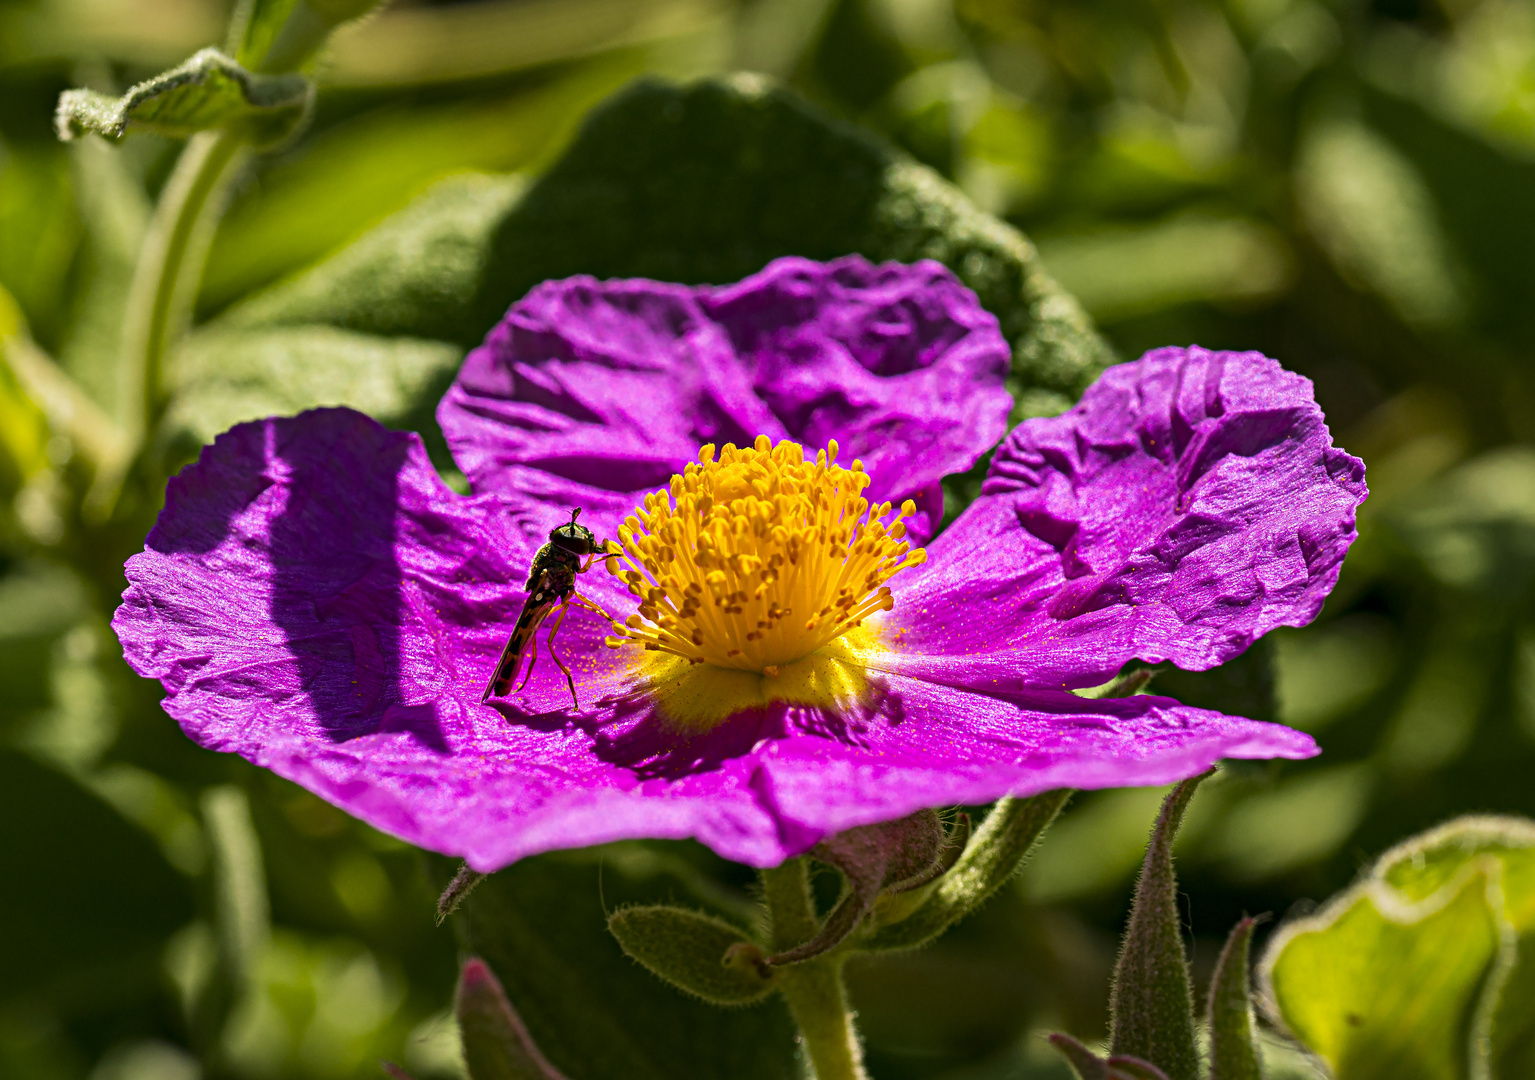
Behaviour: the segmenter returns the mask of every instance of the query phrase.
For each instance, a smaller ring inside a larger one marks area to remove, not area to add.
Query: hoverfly
[[[613,557],[588,529],[576,523],[581,508],[575,508],[569,522],[550,531],[548,541],[535,554],[525,587],[528,594],[515,627],[501,655],[494,672],[482,695],[481,702],[509,693],[526,651],[531,653],[526,674],[518,690],[526,685],[537,659],[536,632],[548,616],[558,607],[559,614],[548,636],[549,653],[565,676],[576,708],[579,704],[571,672],[554,651],[554,639],[571,604],[577,603],[611,622],[610,617],[595,603],[575,591],[575,576],[587,571],[596,559]]]

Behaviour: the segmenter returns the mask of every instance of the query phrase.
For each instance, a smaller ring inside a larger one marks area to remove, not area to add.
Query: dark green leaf
[[[216,49],[202,50],[183,64],[132,87],[127,93],[116,99],[90,90],[70,90],[60,96],[55,122],[58,137],[67,141],[91,132],[118,142],[129,134],[148,133],[180,138],[207,130],[243,126],[255,144],[271,144],[288,136],[306,116],[312,99],[313,85],[300,75],[254,75]]]
[[[526,1027],[509,1002],[500,983],[484,962],[472,956],[464,965],[457,992],[456,1011],[462,1040],[465,1064],[470,1080],[565,1080],[562,1074],[550,1064],[533,1041]]]
[[[725,965],[724,960],[732,946],[753,943],[745,933],[723,920],[704,913],[667,905],[638,905],[619,909],[609,917],[608,927],[625,952],[656,975],[684,991],[716,1005],[741,1005],[759,1001],[773,989],[773,983],[751,965]]]
[[[247,330],[255,327],[323,324],[359,333],[452,341],[465,348],[477,345],[500,311],[483,322],[475,312],[477,294],[489,272],[491,240],[527,186],[520,177],[463,176],[441,182],[347,248],[305,274],[241,304],[213,324],[214,328]],[[518,297],[507,294],[502,309]]]
[[[1193,1001],[1176,896],[1176,881],[1172,860],[1172,845],[1185,810],[1196,788],[1211,772],[1183,781],[1167,796],[1153,830],[1135,892],[1135,898],[1116,969],[1111,999],[1112,1045],[1113,1053],[1132,1055],[1158,1065],[1173,1080],[1198,1080],[1199,1058],[1194,1035]]]
[[[350,332],[326,325],[248,331],[219,330],[195,334],[176,355],[168,377],[175,393],[163,424],[170,437],[189,437],[199,445],[236,423],[273,414],[289,414],[322,405],[350,405],[385,422],[405,426],[430,417],[430,409],[452,379],[463,352],[449,343],[400,337],[389,338]]]
[[[1228,938],[1219,959],[1209,995],[1210,1070],[1208,1080],[1262,1080],[1255,1037],[1249,978],[1249,953],[1253,931],[1259,920],[1249,917],[1241,920]]]
[[[683,894],[701,900],[704,890],[656,854],[666,847],[630,847],[534,857],[486,878],[465,901],[452,921],[467,949],[483,957],[495,971],[540,1048],[557,1067],[578,1080],[673,1080],[679,1076],[699,1080],[789,1080],[797,1075],[793,1054],[794,1032],[784,1007],[776,1000],[745,1009],[723,1011],[666,986],[626,956],[607,928],[607,911],[620,905],[663,903]],[[452,868],[444,865],[444,882]]]
[[[857,251],[874,260],[934,258],[951,267],[997,316],[1014,347],[1016,384],[1076,396],[1112,356],[1074,301],[1048,278],[1028,241],[1010,227],[979,211],[949,184],[859,129],[834,121],[786,91],[746,77],[679,87],[652,81],[637,84],[592,114],[566,155],[519,201],[514,181],[462,180],[446,183],[336,257],[228,314],[230,324],[328,323],[370,333],[401,334],[476,344],[510,304],[542,280],[586,272],[601,277],[643,276],[683,282],[729,282],[755,272],[776,256],[795,254],[826,259]]]

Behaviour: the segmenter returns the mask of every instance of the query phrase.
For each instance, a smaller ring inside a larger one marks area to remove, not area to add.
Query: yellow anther
[[[618,531],[622,566],[608,565],[642,603],[606,641],[612,647],[640,643],[648,650],[670,653],[696,663],[776,674],[778,667],[807,656],[894,603],[885,584],[898,571],[925,561],[925,552],[909,548],[901,518],[916,512],[910,499],[890,521],[891,504],[871,505],[862,495],[870,480],[859,460],[849,469],[836,465],[839,448],[833,440],[809,462],[800,444],[758,436],[749,447],[705,445],[692,463],[663,490],[652,493]],[[807,622],[788,618],[795,610],[812,613]]]

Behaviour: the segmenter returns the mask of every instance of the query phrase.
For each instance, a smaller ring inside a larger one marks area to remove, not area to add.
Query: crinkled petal
[[[600,281],[585,276],[542,284],[515,305],[465,364],[437,413],[453,454],[477,492],[527,492],[553,504],[633,507],[646,492],[663,487],[707,443],[748,445],[758,434],[793,439],[814,450],[838,439],[845,461],[862,458],[878,500],[916,499],[922,516],[909,523],[923,537],[942,514],[941,477],[968,468],[1002,437],[1011,401],[1003,386],[1011,355],[996,320],[948,270],[936,262],[873,265],[856,255],[828,263],[785,257],[736,285],[687,287],[644,280]]]
[[[891,668],[948,683],[979,688],[1082,687],[1104,682],[1132,657],[1200,671],[1221,664],[1279,625],[1302,626],[1315,617],[1337,578],[1344,555],[1356,536],[1355,510],[1367,495],[1363,463],[1334,446],[1309,382],[1258,353],[1222,353],[1193,347],[1161,349],[1107,371],[1066,415],[1022,423],[999,448],[978,500],[928,548],[928,563],[893,580],[896,605],[885,624],[899,643]]]
[[[808,849],[830,832],[928,807],[1052,789],[1162,783],[1196,773],[1219,757],[1302,757],[1315,751],[1308,737],[1284,728],[1188,708],[1158,697],[1096,702],[1052,691],[982,694],[899,675],[874,673],[864,705],[834,712],[782,704],[742,712],[703,736],[680,737],[648,698],[633,694],[623,654],[599,647],[605,624],[576,608],[558,638],[582,696],[582,708],[571,709],[564,681],[545,655],[523,694],[487,707],[478,698],[523,597],[522,578],[539,542],[565,509],[501,496],[458,497],[440,483],[415,436],[388,432],[360,414],[337,409],[242,425],[223,435],[171,483],[161,520],[126,569],[130,585],[113,623],[132,667],[165,684],[167,710],[198,743],[266,766],[386,832],[489,871],[536,852],[635,837],[695,837],[729,859],[766,866]],[[577,580],[582,592],[614,611],[625,598],[613,578],[595,572]]]

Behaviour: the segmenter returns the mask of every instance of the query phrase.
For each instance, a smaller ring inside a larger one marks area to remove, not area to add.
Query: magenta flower
[[[131,666],[166,685],[165,707],[195,741],[268,767],[387,832],[489,871],[539,851],[635,837],[696,837],[725,857],[762,867],[807,850],[826,834],[932,807],[1059,789],[1161,784],[1196,774],[1219,758],[1307,757],[1317,751],[1308,735],[1151,696],[1092,701],[1069,691],[1102,683],[1133,657],[1203,670],[1235,656],[1270,628],[1309,622],[1335,582],[1365,490],[1362,463],[1334,447],[1307,381],[1259,354],[1166,348],[1108,371],[1067,415],[1023,423],[1002,442],[978,500],[921,552],[941,509],[940,477],[971,466],[1005,431],[1007,348],[994,319],[938,264],[878,267],[853,257],[825,265],[788,258],[729,288],[573,279],[536,288],[468,359],[438,416],[476,495],[459,497],[439,480],[417,439],[340,408],[237,426],[173,481],[114,621]],[[557,642],[581,693],[577,709],[556,666],[542,660],[521,692],[480,705],[480,694],[524,599],[523,580],[535,550],[576,505],[596,535],[622,542],[624,558],[579,577],[577,586],[622,624],[573,608]],[[841,458],[816,455],[835,439]]]

